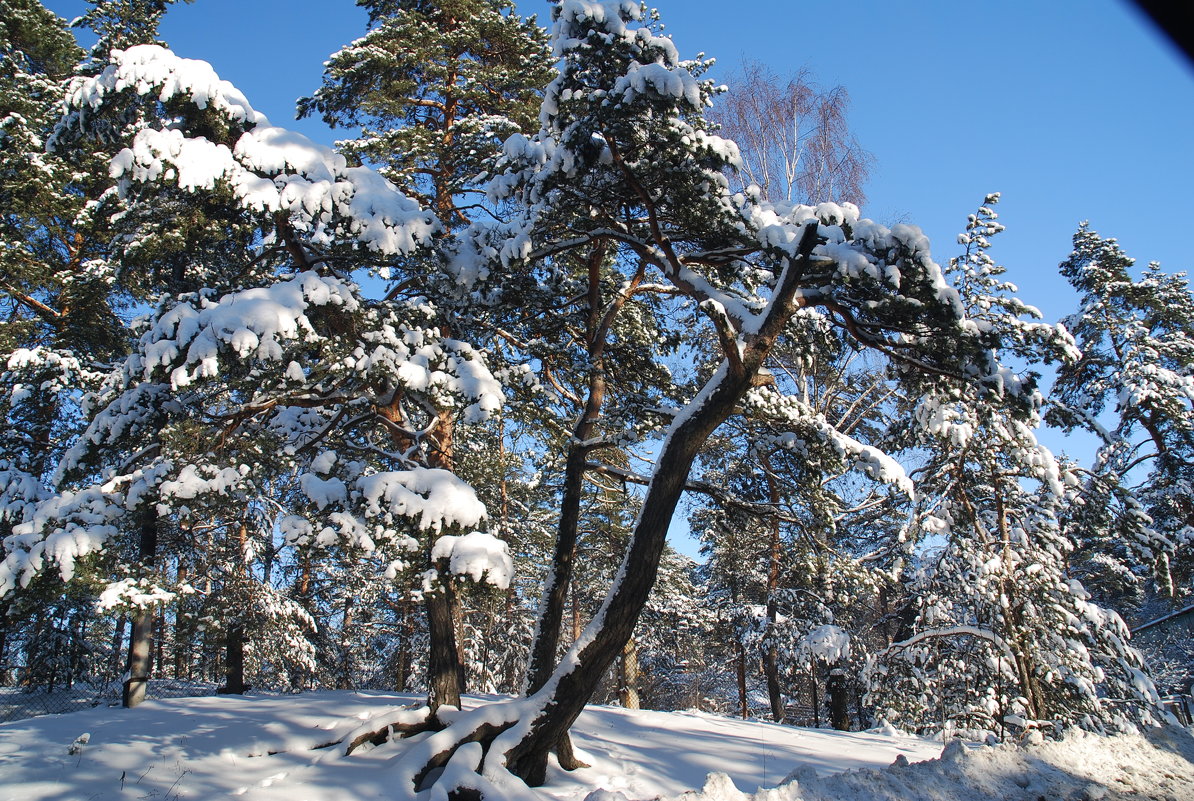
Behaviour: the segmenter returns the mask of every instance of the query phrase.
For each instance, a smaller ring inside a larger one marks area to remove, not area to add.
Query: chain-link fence
[[[0,723],[47,715],[79,711],[104,706],[120,706],[122,699],[122,685],[119,679],[94,682],[78,681],[62,686],[35,685],[23,680],[19,670],[0,671],[0,675],[10,680],[0,684]],[[166,679],[151,679],[148,684],[147,699],[158,699],[207,696],[216,694],[216,685],[212,683]]]

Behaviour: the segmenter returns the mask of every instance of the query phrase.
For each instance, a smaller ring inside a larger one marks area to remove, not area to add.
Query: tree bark
[[[622,707],[628,709],[640,709],[640,701],[638,687],[639,671],[637,646],[636,639],[632,636],[627,641],[623,648],[619,665],[619,702]]]
[[[220,691],[227,694],[243,694],[246,688],[244,681],[244,649],[245,641],[243,624],[238,620],[229,624],[226,633],[225,685]]]
[[[187,638],[184,621],[186,615],[184,596],[180,594],[174,603],[175,612],[173,646],[173,673],[175,679],[190,678],[190,668],[188,656]],[[176,579],[178,584],[184,584],[188,575],[187,565],[180,558],[176,568]]]
[[[621,580],[612,587],[600,612],[583,635],[573,654],[574,663],[567,670],[557,670],[552,678],[557,680],[544,711],[521,742],[507,754],[507,767],[531,785],[540,786],[545,779],[548,752],[566,733],[631,635],[655,581],[666,540],[666,534],[698,450],[727,417],[750,386],[762,361],[760,357],[751,370],[733,370],[726,362],[694,403],[691,415],[674,426],[663,447],[619,574]]]
[[[778,617],[778,606],[776,595],[779,579],[782,553],[780,534],[780,522],[778,517],[772,517],[770,531],[769,567],[766,589],[767,641],[763,662],[773,720],[781,723],[786,715],[779,678],[778,647],[775,641]],[[780,500],[779,488],[767,454],[761,453],[761,463],[768,488],[769,502],[777,511]]]
[[[123,686],[122,705],[128,708],[135,707],[145,700],[152,664],[154,613],[152,608],[140,609],[133,621],[129,644],[128,673]],[[158,525],[156,510],[151,503],[143,510],[139,546],[140,561],[143,571],[151,568],[155,559],[158,540]]]
[[[349,633],[354,620],[353,595],[346,595],[344,602],[344,608],[340,640],[341,660],[338,681],[338,689],[352,689],[352,681],[353,665],[350,638]]]
[[[599,243],[586,255],[588,317],[586,323],[587,348],[590,362],[586,401],[572,432],[565,463],[560,511],[551,569],[542,599],[540,614],[528,664],[526,692],[532,695],[544,686],[555,668],[567,595],[572,579],[587,460],[590,448],[583,444],[594,435],[605,399],[607,387],[604,353],[609,329],[628,296],[624,292],[602,314],[601,273],[608,251],[605,243]]]
[[[850,730],[850,721],[848,709],[849,696],[844,669],[840,667],[835,667],[830,670],[827,686],[829,705],[830,721],[833,728],[837,730],[846,731]]]
[[[463,688],[462,671],[455,640],[455,629],[452,611],[453,604],[451,578],[445,571],[440,569],[437,580],[439,587],[423,596],[429,629],[428,682],[428,704],[433,716],[441,705],[461,707],[461,695]]]
[[[737,654],[736,659],[737,684],[739,703],[739,711],[741,718],[745,720],[749,718],[749,708],[747,690],[747,663],[745,648],[741,642],[737,642],[736,647]]]
[[[526,727],[519,740],[503,753],[505,768],[535,787],[545,781],[549,751],[560,743],[629,639],[656,580],[667,532],[696,456],[714,430],[723,423],[751,387],[771,383],[770,376],[759,376],[760,370],[784,327],[804,301],[796,295],[811,253],[818,241],[816,223],[806,226],[798,247],[798,257],[786,265],[770,304],[752,331],[737,337],[723,330],[719,338],[726,347],[723,361],[692,402],[674,421],[661,449],[617,577],[597,615],[540,692],[528,699],[538,711],[520,725]],[[468,742],[490,742],[515,722],[510,720],[499,726],[483,720],[475,729],[435,755],[413,776],[416,786],[436,767],[446,764],[457,747]],[[671,243],[663,240],[663,249],[670,253]]]
[[[810,666],[810,677],[812,704],[814,716],[814,727],[819,728],[820,724],[820,702],[819,685],[815,660]]]
[[[460,706],[460,698],[465,688],[464,670],[456,636],[453,593],[446,567],[433,565],[437,572],[437,589],[424,595],[424,607],[428,622],[429,650],[427,669],[428,705],[433,715],[440,705]],[[431,440],[426,456],[426,463],[429,467],[451,471],[454,467],[454,431],[455,421],[451,410],[437,410]],[[381,415],[402,426],[407,424],[401,405],[402,391],[396,390],[390,402],[377,408]],[[413,444],[407,437],[395,431],[391,433],[396,446],[405,449]],[[441,334],[449,335],[447,324],[441,321]],[[426,546],[428,557],[433,547],[434,542],[428,542]]]

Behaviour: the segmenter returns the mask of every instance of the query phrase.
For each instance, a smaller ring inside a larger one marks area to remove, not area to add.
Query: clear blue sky
[[[863,213],[881,222],[915,222],[930,236],[939,263],[956,253],[955,235],[986,192],[1001,191],[1000,214],[1009,231],[997,238],[993,256],[1007,266],[1023,297],[1054,321],[1072,310],[1075,299],[1056,271],[1078,222],[1086,218],[1103,235],[1114,236],[1140,261],[1159,260],[1169,271],[1194,267],[1187,243],[1194,225],[1194,137],[1194,71],[1126,0],[1010,0],[986,4],[923,0],[911,3],[870,0],[818,7],[786,0],[658,0],[663,20],[684,56],[704,52],[719,59],[718,75],[745,57],[763,62],[782,74],[807,66],[822,85],[844,84],[852,98],[851,123],[858,139],[877,159]],[[161,33],[179,55],[208,60],[276,124],[291,124],[295,99],[316,89],[327,56],[364,32],[365,14],[350,0],[199,0],[170,10]],[[55,0],[46,5],[69,19],[86,8],[80,0]],[[320,141],[331,142],[336,136],[309,119],[294,126]],[[547,17],[547,3],[521,0],[520,11]],[[1054,449],[1086,450],[1053,438]]]

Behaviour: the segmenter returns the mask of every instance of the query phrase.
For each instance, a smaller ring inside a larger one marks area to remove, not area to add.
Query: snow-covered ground
[[[940,760],[941,743],[910,737],[800,729],[694,713],[665,713],[592,706],[578,721],[574,741],[591,768],[567,774],[554,768],[541,794],[545,801],[613,801],[682,796],[690,801],[741,801],[751,793],[759,801],[881,801],[885,799],[1001,799],[1160,799],[1194,801],[1194,739],[1180,729],[1151,735],[1153,743],[1137,735],[1103,738],[1077,734],[1060,743],[1043,743],[1027,749],[950,746]],[[389,745],[343,757],[343,749],[317,747],[340,739],[367,720],[415,699],[393,693],[322,692],[295,696],[215,697],[151,701],[134,710],[98,709],[0,725],[0,800],[102,801],[116,799],[244,799],[248,801],[350,801],[405,798],[390,766],[397,747]],[[758,790],[780,784],[794,778],[778,790]]]

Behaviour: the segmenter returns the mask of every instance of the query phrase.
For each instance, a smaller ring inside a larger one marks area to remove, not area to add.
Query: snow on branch
[[[432,547],[431,558],[433,562],[443,559],[448,560],[448,569],[451,574],[469,577],[473,582],[490,584],[500,589],[507,589],[513,576],[513,563],[507,543],[486,532],[474,531],[462,536],[446,535],[439,538]]]
[[[140,95],[155,94],[158,100],[164,103],[180,96],[189,99],[199,109],[213,109],[236,121],[252,125],[268,123],[266,117],[252,108],[244,95],[229,82],[221,79],[208,62],[183,58],[158,45],[137,45],[124,50],[113,50],[110,55],[110,64],[96,77],[74,79],[66,97],[66,107],[75,111],[76,119],[68,118],[66,124],[76,120],[80,111],[98,109],[112,95],[130,89]]]
[[[169,381],[173,388],[185,387],[197,378],[213,377],[220,372],[221,353],[231,352],[241,359],[282,360],[284,353],[283,344],[288,341],[318,341],[319,337],[306,314],[312,307],[333,306],[352,312],[359,306],[354,288],[340,279],[305,272],[273,285],[231,293],[213,301],[204,296],[195,297],[193,301],[181,303],[157,319],[154,325],[141,339],[141,369],[147,381],[157,367],[170,368]]]
[[[453,527],[470,528],[480,525],[487,517],[484,505],[469,485],[449,471],[434,468],[414,467],[408,470],[385,472],[364,476],[357,480],[356,486],[365,503],[365,516],[370,518],[379,516],[387,521],[399,518],[413,519],[420,529],[434,532]]]
[[[167,49],[150,44],[112,53],[112,63],[98,76],[76,82],[67,98],[68,113],[58,128],[60,132],[85,125],[84,110],[95,111],[125,90],[162,101],[188,100],[200,109],[214,108],[245,129],[234,145],[184,133],[176,124],[138,130],[131,144],[112,159],[110,172],[126,193],[132,184],[168,181],[187,192],[227,185],[245,210],[287,215],[292,225],[317,245],[329,243],[339,236],[348,236],[369,249],[385,255],[406,254],[428,241],[439,221],[369,167],[350,167],[344,156],[293,131],[270,125],[266,117],[252,109],[242,94],[226,81],[221,81],[208,63],[178,57]]]
[[[78,492],[65,491],[44,500],[31,510],[25,521],[12,527],[13,533],[3,539],[4,558],[0,563],[0,598],[19,587],[26,587],[33,578],[51,563],[56,564],[62,581],[70,581],[74,575],[76,561],[103,548],[106,542],[118,534],[117,521],[125,512],[119,498],[106,487],[88,487]]]

